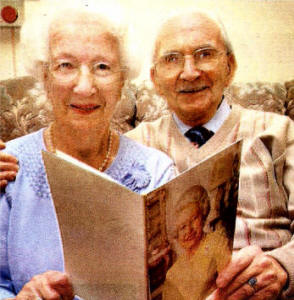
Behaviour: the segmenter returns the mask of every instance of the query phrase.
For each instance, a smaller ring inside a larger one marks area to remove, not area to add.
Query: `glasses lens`
[[[161,73],[166,76],[170,75],[170,76],[182,71],[184,67],[186,57],[181,53],[174,52],[176,53],[170,53],[161,57],[157,63],[156,66],[157,71]],[[198,49],[194,51],[192,55],[188,55],[193,57],[194,65],[196,68],[200,68],[212,67],[216,63],[220,53],[216,49],[210,48],[205,48],[201,49]]]
[[[216,60],[218,52],[214,49],[210,48],[204,48],[206,49],[201,49],[197,50],[193,53],[194,61],[194,62],[196,66],[200,66],[203,64],[207,64],[214,63]]]
[[[55,79],[59,80],[58,81],[67,83],[76,80],[82,73],[82,66],[77,65],[67,62],[62,62],[60,63],[52,64],[50,67],[50,71]],[[114,79],[122,70],[111,65],[106,63],[99,62],[94,64],[90,67],[88,65],[89,74],[96,80],[101,80],[103,79],[108,81]]]
[[[73,64],[69,62],[59,62],[61,63],[56,63],[51,66],[50,69],[51,72],[54,77],[58,80],[62,82],[69,82],[75,79],[77,76],[79,72],[79,68],[77,67]]]
[[[179,53],[169,53],[169,54],[162,56],[159,60],[157,64],[157,67],[158,71],[163,72],[169,72],[173,73],[177,72],[182,69],[184,60],[183,55]]]

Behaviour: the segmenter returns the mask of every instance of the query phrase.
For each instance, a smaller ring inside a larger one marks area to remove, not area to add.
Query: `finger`
[[[55,290],[51,284],[50,280],[45,276],[42,275],[37,278],[36,279],[36,283],[38,287],[38,290],[42,299],[58,300],[61,299],[61,296],[58,291]]]
[[[278,298],[279,294],[278,289],[278,285],[274,284],[275,285],[269,285],[261,289],[257,290],[256,289],[258,288],[252,288],[250,285],[246,284],[244,286],[231,295],[226,297],[225,299],[230,300],[274,300]]]
[[[279,280],[278,276],[280,273],[275,264],[275,260],[273,258],[262,253],[256,257],[248,268],[246,269],[234,279],[227,289],[227,293],[230,294],[244,284],[246,284],[250,278],[256,278],[257,282],[256,286],[259,286],[259,289],[271,284]]]
[[[0,150],[5,149],[5,144],[0,138]]]
[[[244,289],[244,291],[245,295],[247,290],[248,290],[248,286],[250,287],[249,292],[253,291],[252,290],[252,286],[251,288],[249,284],[248,285],[248,280],[250,279],[244,280],[244,278],[240,279],[238,276],[230,285],[225,288],[224,289],[224,290],[227,295],[231,295],[233,294],[240,289]],[[248,277],[251,278],[257,278],[255,277]]]
[[[253,278],[257,279],[257,275],[258,275],[262,272],[257,266],[252,263],[251,265],[247,267],[247,268],[231,281],[231,283],[224,288],[225,291],[228,295],[233,293],[236,290],[247,284],[250,279]]]
[[[41,295],[37,290],[36,288],[31,285],[31,282],[29,282],[25,284],[22,289],[17,295],[15,299],[16,300],[38,300],[42,299],[41,296]]]
[[[246,300],[251,299],[252,295],[253,297],[255,293],[255,289],[251,286],[248,284],[244,284],[244,285],[235,291],[231,295],[227,295],[226,299],[229,300]]]
[[[280,282],[278,281],[278,277],[276,273],[271,269],[267,270],[256,277],[250,277],[256,279],[256,283],[252,285],[249,284],[248,281],[239,288],[227,293],[227,299],[231,300],[232,299],[246,299],[250,297],[254,297],[254,299],[269,299],[271,300],[279,294],[281,289]]]
[[[0,174],[0,181],[4,180],[9,181],[10,181],[14,180],[17,174],[15,171],[1,171]]]
[[[46,279],[46,275],[41,274],[33,277],[29,282],[25,284],[21,291],[17,296],[16,300],[26,300],[28,299],[33,300],[46,299],[55,300],[59,300],[60,296],[58,292],[51,288],[47,278]]]
[[[225,295],[222,291],[221,289],[217,289],[213,292],[208,297],[207,296],[205,300],[225,300]]]
[[[234,278],[250,265],[253,260],[254,260],[255,256],[262,252],[262,250],[257,246],[248,246],[248,247],[241,249],[232,259],[228,266],[223,269],[220,273],[217,278],[216,283],[218,288],[224,288],[233,281]]]
[[[17,158],[12,155],[2,152],[0,152],[0,161],[3,162],[8,162],[15,163],[15,165],[18,161]]]
[[[57,281],[54,287],[62,296],[62,299],[65,300],[72,300],[74,297],[74,292],[72,284],[68,275],[64,273],[62,277]]]
[[[276,286],[267,286],[266,288],[262,289],[261,289],[254,294],[250,299],[251,300],[273,300],[278,299],[279,293],[275,292],[277,291],[275,287]]]
[[[58,295],[62,296],[62,299],[66,300],[70,300],[74,298],[74,293],[72,285],[69,276],[65,273],[54,271],[49,271],[45,273],[46,275],[46,279],[51,289],[52,289],[59,294]]]
[[[18,164],[14,162],[6,162],[0,161],[0,169],[1,173],[3,171],[13,171],[17,172],[19,168]],[[1,157],[0,159],[1,161]]]
[[[7,186],[8,183],[7,180],[0,180],[0,187],[1,191],[4,191],[6,186]]]

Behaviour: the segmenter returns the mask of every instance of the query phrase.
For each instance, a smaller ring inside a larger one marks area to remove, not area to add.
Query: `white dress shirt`
[[[207,123],[202,125],[204,127],[209,130],[213,131],[215,133],[222,125],[227,118],[231,111],[231,109],[229,105],[225,99],[221,102],[221,103],[212,119],[210,119]],[[176,124],[178,128],[183,135],[190,129],[193,127],[188,125],[187,125],[182,122],[177,116],[174,112],[173,117]]]

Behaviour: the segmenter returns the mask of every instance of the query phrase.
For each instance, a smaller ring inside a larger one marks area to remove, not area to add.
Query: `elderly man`
[[[151,77],[157,92],[167,101],[172,113],[154,122],[142,124],[127,135],[132,138],[166,152],[175,162],[180,173],[220,149],[243,137],[243,145],[240,180],[239,203],[234,244],[235,254],[226,268],[218,275],[217,282],[218,288],[212,296],[213,299],[294,299],[294,242],[291,241],[293,233],[294,203],[293,193],[294,185],[294,126],[288,118],[270,113],[258,112],[235,107],[231,110],[223,96],[224,90],[232,81],[236,67],[235,57],[223,27],[216,19],[202,12],[192,12],[170,18],[161,27],[155,44]]]
[[[220,22],[204,13],[198,12],[191,12],[187,14],[175,16],[166,21],[160,29],[156,40],[151,71],[151,78],[158,94],[166,100],[172,113],[154,122],[143,124],[128,134],[128,136],[165,152],[174,160],[177,167],[181,172],[220,149],[243,137],[243,147],[240,179],[239,202],[234,244],[235,254],[231,262],[217,278],[218,291],[213,295],[215,299],[221,296],[225,299],[291,299],[294,295],[294,245],[292,241],[293,230],[294,154],[294,125],[288,118],[274,114],[248,110],[235,107],[231,110],[223,97],[224,90],[232,81],[236,67],[235,57],[224,29]]]

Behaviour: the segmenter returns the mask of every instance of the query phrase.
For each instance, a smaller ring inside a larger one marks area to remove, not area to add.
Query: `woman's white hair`
[[[134,41],[130,26],[126,25],[123,9],[117,5],[105,4],[99,3],[99,0],[87,1],[79,0],[71,1],[65,0],[61,1],[51,0],[41,0],[38,12],[34,12],[34,17],[25,21],[21,30],[21,44],[23,52],[23,62],[28,74],[34,77],[42,83],[44,76],[44,66],[48,63],[49,49],[49,33],[51,24],[56,21],[61,21],[67,14],[83,14],[91,16],[100,21],[102,25],[108,24],[107,30],[118,40],[122,66],[126,71],[126,79],[132,79],[139,75],[140,69],[139,59],[137,59]]]
[[[158,49],[157,49],[159,41],[160,33],[166,25],[175,19],[181,16],[196,15],[201,15],[206,17],[214,22],[220,30],[222,39],[223,39],[227,52],[227,54],[231,54],[235,56],[233,47],[231,42],[229,38],[225,27],[220,17],[215,13],[214,12],[202,9],[189,9],[185,8],[180,10],[174,11],[170,13],[164,18],[161,21],[158,27],[158,31],[156,33],[153,38],[154,40],[151,58],[152,58],[152,63],[156,63],[155,62],[157,58],[157,53]]]
[[[175,216],[177,216],[188,206],[192,204],[198,206],[200,210],[203,220],[205,220],[209,213],[210,209],[210,199],[208,193],[204,187],[200,185],[194,185],[184,192],[180,197],[175,207]]]

